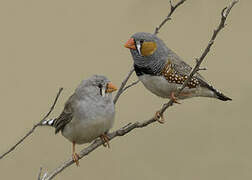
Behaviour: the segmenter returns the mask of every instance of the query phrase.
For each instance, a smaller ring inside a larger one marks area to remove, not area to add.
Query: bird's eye
[[[140,44],[142,45],[144,41],[145,40],[140,40]]]

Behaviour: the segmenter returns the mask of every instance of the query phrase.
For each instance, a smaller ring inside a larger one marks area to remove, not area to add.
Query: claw
[[[165,123],[165,118],[164,120],[163,113],[161,116],[160,111],[157,111],[155,114],[154,119],[160,123],[163,124]]]
[[[72,157],[74,161],[75,162],[77,167],[79,167],[79,160],[80,158],[78,154],[74,152],[72,155]]]
[[[80,157],[79,156],[75,151],[75,142],[73,142],[72,147],[72,157],[74,161],[75,162],[77,167],[79,166],[79,161]]]
[[[99,137],[101,138],[103,142],[103,146],[106,147],[110,148],[109,139],[107,135],[105,134],[103,134]]]

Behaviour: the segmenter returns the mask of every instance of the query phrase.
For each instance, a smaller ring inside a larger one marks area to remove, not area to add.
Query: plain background
[[[131,54],[123,46],[132,34],[140,31],[153,32],[155,28],[168,13],[169,4],[167,0],[132,0],[122,1],[116,0],[104,1],[78,0],[74,1],[58,0],[0,0],[0,74],[1,90],[0,97],[1,115],[0,138],[0,153],[4,152],[32,127],[48,111],[60,86],[65,88],[51,117],[57,116],[62,110],[64,103],[74,90],[81,80],[95,74],[104,74],[118,87],[132,65]],[[252,30],[251,17],[252,0],[241,0],[239,4],[235,6],[227,20],[227,26],[219,35],[214,46],[202,65],[209,70],[200,73],[214,86],[234,100],[230,102],[222,102],[214,99],[204,98],[195,98],[185,101],[168,109],[165,114],[166,123],[162,125],[155,123],[144,129],[136,130],[125,136],[112,140],[110,149],[101,147],[80,161],[80,167],[72,166],[68,168],[54,179],[66,180],[71,178],[78,179],[97,179],[126,180],[130,179],[159,180],[171,179],[176,180],[234,180],[238,179],[247,180],[252,179],[251,108],[252,89],[251,74],[252,57],[251,48],[251,34]],[[232,0],[188,0],[172,15],[172,20],[165,25],[159,34],[166,44],[190,64],[194,65],[194,58],[199,57],[206,46],[214,29],[219,24],[221,9]],[[55,168],[71,156],[71,144],[59,134],[55,136],[52,128],[46,127],[37,129],[33,135],[29,138],[13,152],[0,161],[0,173],[1,179],[36,179],[40,168],[49,171]],[[166,100],[157,97],[149,92],[140,83],[121,96],[117,104],[117,111],[115,124],[113,130],[117,129],[130,122],[141,121],[153,116],[155,111],[159,109]],[[78,146],[78,151],[87,146],[87,145]],[[130,81],[137,80],[135,74]]]

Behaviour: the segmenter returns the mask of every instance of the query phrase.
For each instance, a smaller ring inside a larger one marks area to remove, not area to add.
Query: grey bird
[[[88,143],[92,141],[98,137],[101,137],[105,145],[107,144],[109,148],[108,138],[106,135],[113,125],[115,116],[115,109],[111,93],[118,89],[104,76],[98,75],[94,75],[87,79],[82,81],[75,91],[70,97],[65,104],[64,109],[60,116],[56,118],[48,120],[46,120],[41,124],[50,126],[55,127],[55,133],[61,132],[63,136],[69,140],[72,144],[72,156],[77,166],[80,165],[78,161],[79,157],[75,150],[75,144],[81,144]]]
[[[127,48],[129,48],[134,61],[134,68],[137,76],[147,89],[156,95],[163,98],[169,98],[176,102],[176,99],[185,99],[193,97],[208,97],[215,98],[219,99],[223,101],[232,100],[223,94],[207,83],[205,79],[197,72],[178,97],[175,96],[179,89],[187,78],[190,73],[192,68],[185,62],[175,53],[165,45],[163,41],[155,35],[150,33],[143,32],[139,32],[131,36],[124,46]]]

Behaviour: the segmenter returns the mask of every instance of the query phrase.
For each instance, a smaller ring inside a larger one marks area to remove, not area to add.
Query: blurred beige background
[[[0,0],[0,7],[0,74],[1,90],[0,97],[1,115],[0,138],[0,153],[4,152],[31,128],[48,110],[60,86],[65,88],[51,117],[57,116],[61,112],[64,103],[82,79],[95,74],[106,74],[118,87],[132,64],[131,54],[123,45],[133,33],[140,31],[153,32],[155,27],[167,13],[169,5],[167,0],[160,0],[94,1],[88,0],[84,1],[48,0],[39,1],[29,0]],[[72,166],[61,173],[54,179],[67,180],[71,178],[78,179],[96,179],[127,180],[131,179],[158,180],[170,179],[175,180],[225,180],[250,180],[252,176],[252,149],[251,138],[252,134],[251,107],[252,90],[251,71],[252,62],[251,39],[252,26],[251,21],[251,11],[252,1],[246,0],[242,1],[233,9],[228,19],[226,28],[220,33],[214,46],[202,65],[209,69],[201,73],[216,87],[232,98],[233,102],[222,102],[217,100],[205,98],[198,98],[182,101],[182,105],[177,105],[169,109],[165,114],[167,122],[163,125],[155,123],[147,128],[134,131],[126,136],[111,141],[111,149],[99,148],[88,156],[80,161],[80,168]],[[219,22],[221,9],[232,0],[189,0],[173,14],[173,20],[166,24],[159,35],[169,46],[190,64],[194,65],[194,58],[200,56],[208,41],[213,30]],[[49,172],[71,156],[71,144],[60,135],[54,135],[54,130],[49,128],[38,128],[35,133],[13,152],[0,161],[0,169],[1,179],[36,179],[40,166]],[[128,90],[119,100],[117,104],[117,115],[114,130],[130,122],[145,120],[153,115],[166,101],[153,95],[146,90],[141,83]],[[87,145],[78,146],[78,151],[87,146]],[[136,79],[135,74],[131,81]]]

